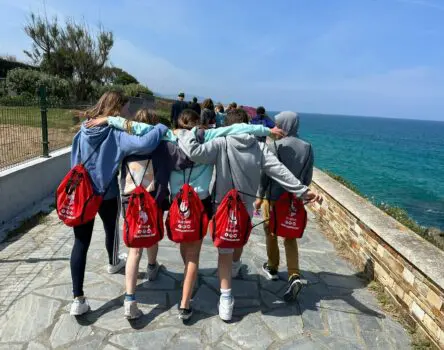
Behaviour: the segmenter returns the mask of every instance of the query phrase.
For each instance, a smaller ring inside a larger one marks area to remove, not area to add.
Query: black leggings
[[[78,226],[74,228],[75,239],[72,251],[70,265],[71,263],[71,273],[73,285],[73,291],[74,297],[82,296],[84,295],[83,286],[86,264],[87,253],[91,240],[95,219],[83,225]],[[120,201],[118,197],[112,199],[103,201],[99,210],[99,214],[103,222],[106,237],[105,240],[105,244],[109,259],[109,264],[116,265],[119,261],[118,255],[119,247],[119,233],[118,222],[120,207]]]

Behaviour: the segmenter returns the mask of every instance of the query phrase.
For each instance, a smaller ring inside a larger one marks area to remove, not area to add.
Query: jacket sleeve
[[[225,136],[241,134],[251,134],[255,136],[270,136],[270,129],[261,125],[254,125],[242,123],[240,124],[234,124],[226,127],[222,127],[214,129],[210,129],[205,131],[205,142],[209,141],[218,137]]]
[[[309,145],[309,153],[308,157],[309,157],[306,162],[306,164],[303,170],[302,181],[307,187],[311,184],[312,180],[313,173],[314,159],[313,149],[311,145]]]
[[[141,136],[146,134],[155,127],[152,125],[135,121],[131,121],[121,117],[108,117],[108,124],[113,127],[120,130],[125,131],[133,135]]]
[[[156,148],[160,142],[162,138],[168,129],[165,125],[161,124],[157,124],[153,129],[143,136],[135,136],[124,133],[125,132],[120,133],[119,145],[121,149],[125,156],[140,154],[146,155],[153,152]]]
[[[168,154],[169,152],[170,169],[173,170],[178,171],[183,170],[192,166],[193,162],[189,159],[183,151],[177,144],[172,142],[168,142],[167,144]]]
[[[304,193],[308,190],[307,186],[303,185],[278,159],[268,148],[266,145],[263,150],[263,161],[262,166],[263,172],[280,185],[287,191],[295,194],[299,197],[302,197]],[[261,147],[263,147],[263,143],[259,143]]]
[[[218,155],[222,144],[225,140],[221,138],[213,140],[209,142],[201,144],[197,139],[196,135],[198,131],[198,128],[193,128],[190,132],[186,133],[183,137],[179,138],[178,142],[180,147],[183,151],[193,162],[203,164],[215,164],[217,161]]]
[[[275,123],[274,122],[271,118],[267,117],[266,117],[265,121],[267,122],[265,123],[268,128],[273,128],[275,127]]]

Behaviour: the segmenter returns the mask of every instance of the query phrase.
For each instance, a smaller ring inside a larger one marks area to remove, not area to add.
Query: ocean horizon
[[[444,121],[359,116],[299,113],[300,119],[299,137],[313,144],[316,167],[331,171],[354,184],[360,191],[374,202],[387,204],[405,209],[411,217],[423,226],[437,227],[444,231],[444,159]],[[277,112],[270,112],[271,117]]]

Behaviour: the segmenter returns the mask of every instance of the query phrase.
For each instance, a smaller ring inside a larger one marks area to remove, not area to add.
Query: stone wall
[[[364,199],[319,170],[315,169],[312,187],[320,193],[323,197],[320,203],[316,203],[311,207],[314,214],[345,242],[356,257],[364,264],[371,267],[370,274],[384,285],[386,289],[402,306],[406,308],[414,319],[439,346],[444,348],[444,252],[434,246],[380,210]]]

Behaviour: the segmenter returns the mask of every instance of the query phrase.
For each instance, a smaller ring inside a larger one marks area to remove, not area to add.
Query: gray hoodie
[[[295,176],[306,186],[310,185],[312,178],[314,158],[313,153],[312,146],[308,143],[298,138],[299,118],[297,114],[289,111],[279,113],[275,118],[276,126],[287,132],[287,136],[275,142],[270,141],[269,148],[291,172]],[[258,192],[258,196],[268,198],[270,193],[270,185],[271,187],[271,200],[277,200],[286,189],[272,179],[264,172],[262,172],[261,181]]]
[[[270,152],[265,144],[257,141],[255,137],[247,134],[242,135],[230,136],[224,138],[220,137],[204,144],[199,143],[196,137],[197,132],[194,128],[191,132],[187,133],[185,137],[179,139],[179,145],[187,156],[193,161],[197,163],[208,164],[216,164],[216,172],[215,197],[216,206],[220,203],[225,195],[232,187],[231,174],[236,188],[236,189],[247,194],[241,194],[244,203],[251,216],[253,212],[253,202],[255,201],[260,179],[260,169],[282,186],[288,191],[294,193],[300,197],[309,189],[306,186],[302,185],[298,179],[294,177],[288,169]]]

